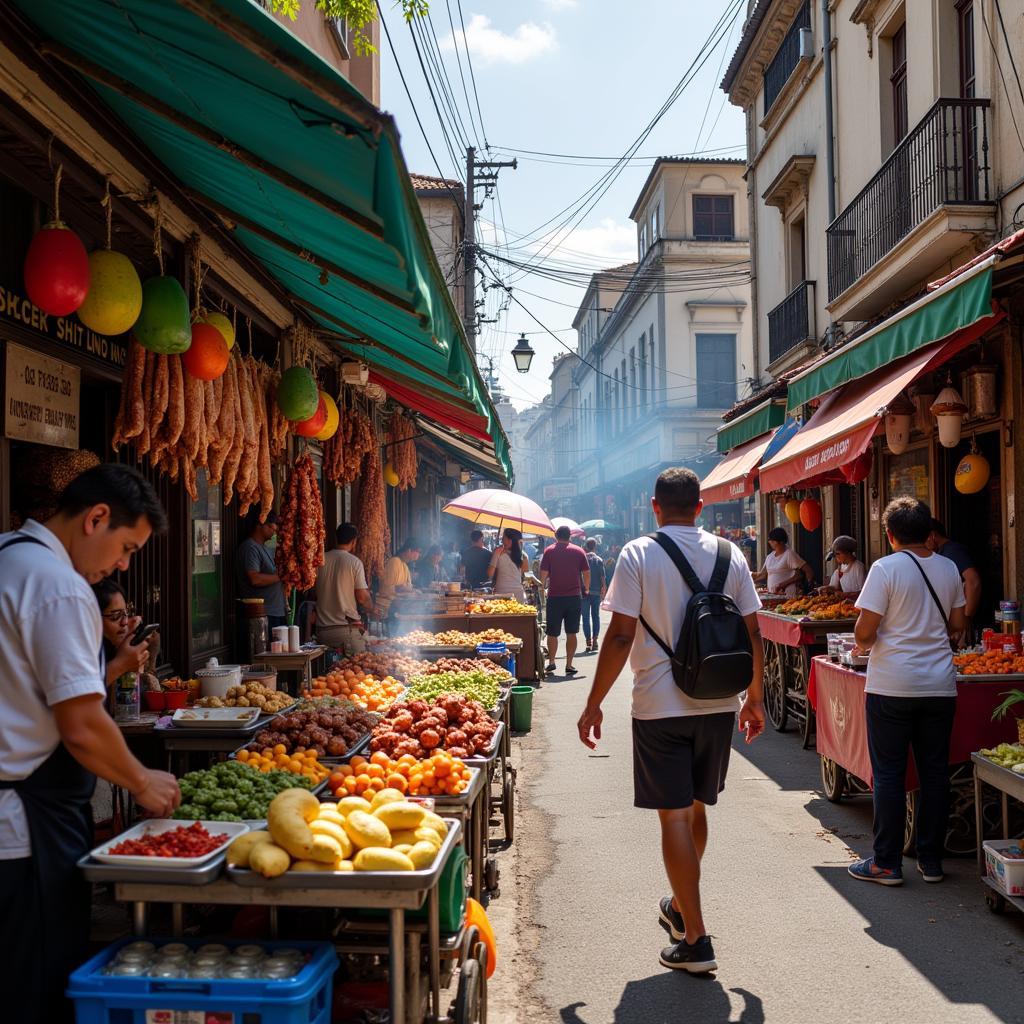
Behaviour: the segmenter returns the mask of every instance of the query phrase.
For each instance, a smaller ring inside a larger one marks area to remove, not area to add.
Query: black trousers
[[[956,703],[956,697],[891,697],[868,693],[866,699],[868,744],[874,779],[874,859],[879,867],[892,869],[901,867],[906,815],[905,780],[909,748],[913,750],[919,781],[917,836],[917,857],[919,861],[938,862],[943,856],[949,811],[949,748]]]

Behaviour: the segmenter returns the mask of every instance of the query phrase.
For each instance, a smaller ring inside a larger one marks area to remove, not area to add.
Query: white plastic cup
[[[271,644],[271,653],[285,653],[285,646],[282,642],[278,640],[274,640]]]
[[[272,635],[273,640],[279,641],[284,645],[283,649],[287,649],[289,634],[289,628],[286,624],[285,626],[278,626],[273,628]]]
[[[287,631],[288,653],[298,653],[300,649],[300,631],[297,625],[287,626]]]

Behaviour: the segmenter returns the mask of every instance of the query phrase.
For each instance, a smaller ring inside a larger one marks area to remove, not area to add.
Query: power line
[[[471,134],[467,130],[455,97],[454,90],[446,70],[432,21],[428,12],[420,22],[420,35],[434,73],[436,83],[447,108],[454,133],[464,149]],[[454,129],[457,121],[458,129]]]
[[[462,30],[463,43],[466,53],[472,87],[476,104],[481,130],[483,134],[485,148],[490,149],[480,103],[472,60],[466,32],[461,0],[457,0],[457,7],[459,15],[459,19]]]
[[[453,166],[457,169],[460,165],[455,153],[445,120],[431,84],[431,80],[426,68],[416,35],[414,24],[417,19],[413,17],[408,24],[411,37],[424,80],[438,119]]]
[[[992,36],[988,21],[985,15],[984,5],[982,3],[981,8],[982,20],[999,73],[1007,99],[1007,104],[1019,143],[1024,151],[1024,140],[1013,109],[1013,105],[1010,101],[1010,94],[996,44]]]
[[[473,114],[473,109],[469,99],[468,91],[452,15],[450,0],[446,0],[447,15],[452,35],[452,40],[464,96],[466,101],[466,106],[473,129],[474,137],[479,148],[480,140],[482,129],[478,131],[476,121]],[[468,46],[463,36],[463,43],[466,47],[468,59]]]
[[[602,163],[635,163],[648,162],[660,159],[667,160],[677,160],[688,159],[700,156],[745,149],[745,144],[736,144],[731,146],[716,147],[677,154],[658,153],[625,157],[621,155],[598,155],[568,154],[546,151],[540,151],[497,145],[493,147],[495,152],[515,154],[528,161],[542,163],[560,163],[568,161],[585,161],[584,166],[598,166]]]

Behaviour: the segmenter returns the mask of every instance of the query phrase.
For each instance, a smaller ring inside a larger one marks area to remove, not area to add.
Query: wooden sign
[[[5,434],[10,438],[67,449],[79,449],[80,386],[80,372],[78,368],[40,354],[13,343],[6,343]]]

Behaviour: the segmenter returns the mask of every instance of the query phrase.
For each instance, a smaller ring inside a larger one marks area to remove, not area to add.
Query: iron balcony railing
[[[803,281],[780,303],[768,313],[769,341],[769,361],[773,363],[795,347],[815,337],[812,319],[814,307],[813,297],[814,281]]]
[[[805,2],[795,16],[793,21],[777,52],[765,69],[763,75],[764,115],[769,111],[799,62],[800,58],[800,31],[804,28],[810,28],[810,2]]]
[[[940,99],[900,143],[868,184],[827,229],[828,289],[830,302],[851,286],[915,228],[942,205],[986,203],[990,201],[990,171],[987,117],[988,99]]]

